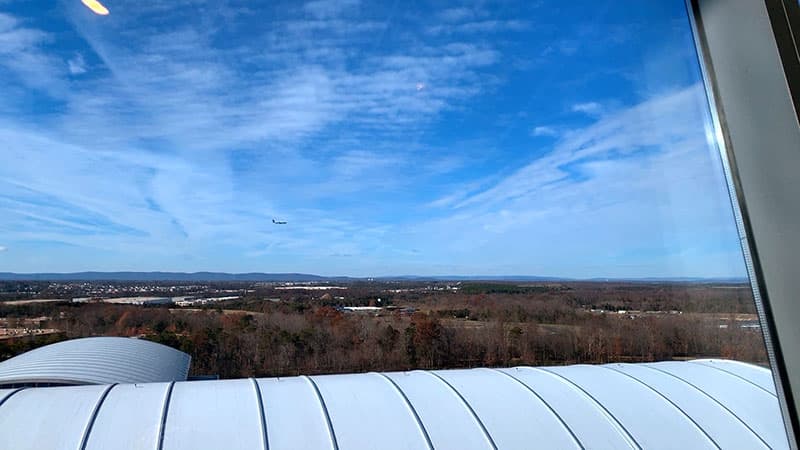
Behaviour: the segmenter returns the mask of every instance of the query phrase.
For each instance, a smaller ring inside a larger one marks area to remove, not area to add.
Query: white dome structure
[[[726,359],[689,361],[634,364],[581,365],[558,367],[421,371],[259,379],[120,384],[0,390],[0,449],[128,449],[132,450],[347,449],[648,449],[789,448],[770,370]]]
[[[157,382],[186,380],[191,360],[189,355],[167,346],[145,340],[116,337],[93,337],[63,341],[32,350],[0,363],[0,388],[5,387],[40,385],[68,385]]]

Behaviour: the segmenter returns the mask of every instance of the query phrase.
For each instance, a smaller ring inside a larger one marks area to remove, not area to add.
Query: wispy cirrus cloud
[[[642,263],[645,253],[655,259],[640,270],[679,272],[681,260],[707,261],[688,253],[705,251],[729,262],[731,249],[722,243],[727,217],[716,203],[715,178],[704,171],[714,167],[700,138],[696,87],[666,90],[645,99],[614,102],[609,92],[537,89],[537,85],[572,72],[538,66],[542,49],[566,39],[560,35],[545,39],[533,24],[540,16],[478,7],[417,11],[350,1],[320,0],[290,7],[223,2],[211,7],[199,0],[166,3],[151,1],[115,5],[114,13],[101,21],[70,3],[51,16],[0,14],[0,72],[8,82],[0,90],[0,232],[21,258],[0,268],[12,270],[141,269],[307,271],[332,274],[449,273],[601,273],[602,258],[614,255],[626,264]],[[611,110],[583,99],[608,98]],[[659,169],[684,181],[673,187]],[[272,218],[287,220],[290,226],[274,227]]]
[[[581,166],[598,159],[636,157],[643,151],[646,158],[648,150],[669,153],[672,147],[690,145],[701,157],[708,158],[706,151],[701,151],[706,144],[703,129],[697,127],[697,123],[703,123],[702,109],[698,108],[702,98],[699,86],[694,86],[646,101],[625,110],[605,116],[588,127],[565,133],[551,152],[522,168],[494,187],[468,199],[461,206],[479,203],[502,203],[507,200],[523,198],[529,195],[539,195],[541,189],[559,182],[570,184],[581,177]],[[710,161],[703,165],[710,170],[713,166]]]
[[[476,72],[497,62],[497,52],[485,44],[447,41],[369,52],[357,64],[346,67],[331,64],[330,55],[341,50],[340,30],[351,23],[349,40],[368,42],[370,29],[341,18],[339,6],[354,8],[356,3],[313,2],[304,9],[315,17],[300,28],[297,20],[277,20],[274,29],[259,37],[263,51],[253,53],[248,44],[224,49],[214,44],[214,33],[195,24],[137,34],[129,18],[100,29],[83,16],[73,14],[73,24],[91,48],[93,63],[71,48],[68,57],[47,51],[48,35],[33,28],[20,28],[20,21],[7,15],[5,29],[16,30],[10,53],[26,52],[47,63],[51,81],[31,88],[46,90],[58,85],[71,87],[52,91],[64,113],[37,118],[34,126],[23,117],[0,117],[0,139],[10,150],[2,155],[3,196],[0,205],[10,219],[0,227],[17,239],[44,239],[102,250],[167,253],[163,243],[170,242],[191,251],[210,241],[267,249],[273,253],[310,251],[323,240],[331,242],[347,238],[369,245],[382,227],[373,219],[360,220],[364,206],[352,201],[352,211],[335,223],[323,219],[331,213],[322,206],[338,195],[399,189],[432,174],[459,167],[455,157],[432,158],[430,168],[412,166],[407,156],[396,152],[398,135],[430,126],[430,119],[480,92],[485,83]],[[275,215],[293,220],[291,236],[269,225]],[[347,119],[346,139],[331,141],[329,132]],[[244,63],[264,67],[248,71],[231,55],[237,52],[255,58]],[[313,52],[305,52],[311,33],[327,33]],[[317,152],[305,151],[308,145],[329,149]],[[255,177],[259,170],[269,170],[269,177]],[[380,146],[369,136],[383,136]],[[69,75],[82,75],[81,80],[70,80]],[[427,85],[423,92],[415,88],[420,83]],[[85,71],[90,63],[100,70]]]
[[[578,112],[590,115],[597,115],[603,111],[603,107],[600,103],[594,102],[585,102],[583,103],[577,103],[571,106],[571,111]]]
[[[545,136],[552,137],[558,135],[558,132],[554,127],[542,125],[543,126],[537,126],[532,129],[531,133],[535,136]]]
[[[473,19],[477,16],[481,16],[484,14],[482,10],[477,10],[473,8],[463,7],[457,7],[455,8],[450,8],[443,10],[438,13],[438,17],[445,22],[464,22]]]
[[[74,75],[78,75],[86,73],[87,69],[86,64],[82,55],[77,53],[74,58],[67,60],[68,69],[70,74]]]
[[[471,261],[479,255],[506,256],[505,272],[519,270],[531,263],[540,265],[540,272],[555,274],[570,267],[587,277],[637,272],[641,275],[654,271],[675,276],[702,269],[686,262],[688,254],[710,253],[716,276],[730,276],[743,270],[719,162],[702,129],[695,125],[705,121],[703,90],[698,85],[652,98],[632,107],[603,116],[594,124],[566,132],[547,154],[535,159],[499,181],[477,191],[469,185],[431,205],[449,209],[450,213],[438,220],[422,224],[416,232],[437,239],[449,233],[463,238],[440,251],[459,253],[464,261]],[[631,261],[631,266],[611,268],[602,263],[617,256]],[[509,241],[518,247],[513,253],[503,253]],[[646,260],[655,254],[668,256],[657,260]],[[547,256],[539,261],[537,255]]]
[[[360,2],[359,0],[313,0],[303,5],[303,9],[310,14],[319,19],[324,18],[336,17],[349,9],[359,6]]]
[[[224,141],[229,144],[234,140],[285,139],[302,137],[346,116],[372,129],[379,124],[388,131],[398,124],[424,123],[423,117],[449,108],[452,102],[476,94],[482,83],[474,70],[496,63],[497,53],[486,46],[454,42],[439,46],[420,45],[408,54],[395,51],[367,55],[363,62],[349,70],[328,67],[327,55],[307,54],[300,48],[286,47],[285,42],[307,42],[310,30],[290,27],[274,33],[288,32],[294,39],[283,39],[278,51],[281,55],[276,68],[256,76],[240,77],[236,65],[216,63],[225,59],[224,52],[207,45],[207,38],[192,29],[185,29],[147,39],[132,51],[87,32],[87,37],[114,76],[113,81],[123,88],[126,113],[137,109],[137,116],[150,117],[150,121],[134,122],[136,134],[173,135],[178,139],[191,135],[195,143],[206,146],[220,145],[220,129],[226,130]],[[89,99],[81,97],[72,100],[85,114],[107,116],[107,104],[95,90]],[[316,21],[336,27],[339,20]],[[423,93],[416,89],[417,83],[424,83],[427,88]],[[117,103],[120,96],[116,93],[109,96]],[[338,48],[336,43],[330,43],[331,52]],[[264,54],[269,56],[271,48],[267,45]],[[316,50],[326,48],[322,41]]]
[[[35,28],[28,25],[14,16],[0,12],[0,70],[4,71],[6,77],[11,78],[28,87],[45,91],[52,95],[62,95],[66,87],[63,81],[59,68],[63,63],[59,58],[45,52],[42,47],[54,39],[49,33]]]
[[[456,7],[443,10],[436,14],[438,19],[437,23],[426,27],[426,33],[434,35],[441,35],[460,34],[465,35],[474,34],[524,31],[531,27],[530,21],[513,18],[501,18],[493,17],[482,7],[478,5],[470,7]]]
[[[520,31],[528,29],[530,25],[527,21],[513,20],[485,20],[446,24],[447,25],[435,25],[427,28],[427,32],[431,34],[477,33],[490,33],[516,31]]]

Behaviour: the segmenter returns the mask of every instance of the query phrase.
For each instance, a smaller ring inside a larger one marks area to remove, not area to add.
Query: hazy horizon
[[[490,281],[531,282],[535,281],[552,282],[560,281],[567,282],[595,281],[622,282],[626,281],[705,282],[748,282],[748,277],[604,277],[576,278],[560,276],[520,275],[484,275],[480,274],[464,275],[436,274],[429,275],[397,274],[368,275],[356,276],[336,274],[323,274],[292,272],[241,272],[237,273],[204,271],[192,272],[157,271],[101,271],[57,272],[53,273],[43,272],[18,273],[14,272],[0,272],[0,281],[34,280],[39,281],[211,281],[263,281],[268,278],[275,281],[313,282],[338,281],[388,280],[409,281]],[[88,275],[92,277],[79,278]]]

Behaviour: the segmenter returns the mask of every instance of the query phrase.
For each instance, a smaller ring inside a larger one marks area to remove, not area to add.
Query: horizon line
[[[262,281],[255,278],[273,277],[275,281],[311,281],[344,280],[362,281],[369,280],[393,280],[476,281],[596,281],[610,282],[619,281],[657,281],[712,282],[716,281],[739,282],[749,282],[748,276],[642,276],[638,277],[612,276],[573,277],[561,276],[537,275],[426,275],[367,275],[363,276],[343,275],[323,275],[300,272],[232,272],[198,271],[191,272],[179,271],[136,271],[132,270],[104,271],[89,270],[72,272],[0,272],[0,281],[51,281],[58,277],[58,281],[98,281],[102,280],[115,281],[186,281],[179,278],[208,275],[213,278],[196,278],[188,281]],[[316,280],[291,280],[292,276],[318,279]],[[220,280],[212,277],[224,277],[239,278],[234,280]],[[160,275],[180,277],[174,279],[166,278],[154,279]],[[125,276],[124,280],[113,276]],[[94,279],[82,278],[89,275]]]

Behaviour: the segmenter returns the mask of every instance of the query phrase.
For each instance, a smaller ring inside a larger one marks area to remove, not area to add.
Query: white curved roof
[[[43,383],[54,384],[92,384],[137,383],[186,380],[190,362],[190,356],[182,352],[163,345],[143,340],[117,337],[92,337],[59,342],[32,350],[0,363],[0,386]]]
[[[29,449],[253,449],[454,449],[603,448],[646,449],[789,448],[769,370],[733,361],[699,360],[642,364],[579,365],[562,367],[426,371],[278,378],[0,390],[0,448]]]

